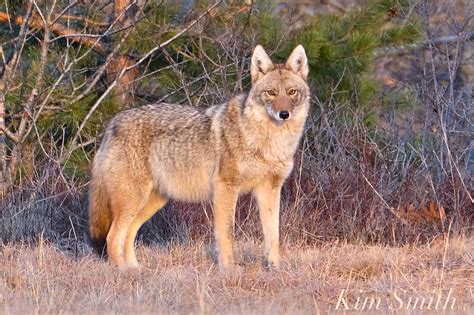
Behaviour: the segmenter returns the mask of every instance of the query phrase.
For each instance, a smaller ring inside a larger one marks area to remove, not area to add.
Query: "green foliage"
[[[308,26],[299,31],[294,38],[291,47],[300,43],[305,46],[310,65],[310,78],[314,86],[313,92],[322,100],[334,97],[338,102],[350,101],[356,106],[372,111],[369,105],[376,94],[377,86],[370,75],[374,50],[384,45],[405,42],[413,40],[415,33],[413,26],[396,25],[397,22],[389,14],[390,10],[397,10],[405,8],[406,4],[397,1],[380,0],[368,2],[364,6],[342,17],[338,16],[315,16],[309,22]],[[395,24],[382,31],[382,26],[388,23]],[[374,122],[372,117],[369,121]]]
[[[405,25],[396,25],[382,33],[381,43],[385,46],[385,45],[389,45],[404,44],[413,42],[419,38],[419,33],[417,30],[417,26],[416,22]]]
[[[285,23],[275,12],[275,4],[272,0],[255,1],[251,9],[241,1],[229,1],[217,8],[210,14],[150,58],[140,70],[137,90],[139,95],[145,95],[144,99],[137,98],[136,104],[158,100],[167,95],[167,101],[180,102],[189,98],[200,106],[217,103],[239,91],[237,87],[245,89],[250,85],[248,70],[249,57],[255,44],[262,44],[268,52],[278,52],[271,57],[278,62],[283,61],[297,44],[304,44],[309,59],[311,89],[316,96],[323,101],[333,98],[335,102],[350,102],[352,109],[363,115],[365,124],[371,128],[377,126],[377,116],[373,106],[378,87],[371,75],[371,69],[374,50],[382,46],[409,42],[416,38],[416,25],[399,21],[386,13],[395,8],[404,9],[407,4],[402,1],[386,0],[371,1],[361,8],[353,11],[344,16],[315,16],[310,18],[306,27],[290,33]],[[97,70],[105,61],[106,56],[88,52],[91,48],[62,38],[52,42],[49,47],[43,86],[34,108],[38,109],[47,94],[49,98],[36,125],[40,134],[50,134],[57,143],[68,144],[93,105],[102,94],[108,83],[104,78],[82,99],[72,102],[89,85]],[[178,5],[149,2],[144,9],[144,15],[133,28],[130,35],[125,41],[119,53],[139,58],[181,31],[189,22],[176,23],[174,19],[179,9]],[[38,79],[41,49],[42,32],[38,28],[25,44],[18,73],[10,82],[11,88],[6,96],[7,126],[13,130],[18,127],[24,104]],[[112,96],[107,96],[88,121],[81,135],[85,139],[99,135],[105,124],[122,106],[116,103]],[[67,161],[66,170],[70,173],[84,174],[94,148],[86,147],[77,152]],[[0,29],[0,40],[7,55],[12,51],[19,27],[13,25],[13,32],[4,24]],[[104,26],[88,24],[82,19],[67,21],[72,28],[87,29],[88,33],[96,34],[105,31]],[[77,5],[74,12],[90,20],[105,21],[100,12],[96,12],[85,5]],[[191,18],[195,18],[212,5],[211,1],[197,1],[190,13]],[[109,50],[121,41],[124,32],[118,32],[100,42]],[[78,60],[64,76],[64,66],[71,60]],[[24,15],[25,6],[15,11],[18,14]],[[211,92],[200,95],[204,85]],[[33,134],[28,141],[35,141]]]
[[[84,149],[80,149],[82,150],[77,150],[73,152],[69,159],[65,162],[64,170],[68,176],[80,178],[86,176],[89,171],[93,156],[93,151],[89,149],[90,150]]]
[[[144,13],[145,17],[133,28],[131,36],[129,36],[122,48],[122,53],[133,53],[139,55],[143,55],[153,48],[175,35],[177,31],[170,26],[173,17],[177,11],[177,6],[164,5],[154,2],[150,2],[144,9]],[[117,34],[113,39],[120,40],[121,34]]]
[[[204,80],[198,80],[194,83],[189,83],[200,77],[207,76],[211,81],[226,84],[233,89],[235,85],[240,84],[239,80],[243,80],[245,87],[251,83],[246,74],[242,79],[235,71],[225,70],[215,73],[211,70],[217,69],[217,65],[224,66],[234,63],[235,54],[244,55],[251,52],[256,39],[270,51],[281,46],[281,40],[284,36],[285,32],[284,22],[274,12],[274,3],[269,0],[255,2],[251,11],[241,9],[246,7],[242,1],[231,1],[225,6],[219,6],[212,17],[203,18],[198,24],[166,46],[167,56],[162,52],[157,53],[152,59],[148,65],[147,71],[151,72],[158,71],[157,75],[144,79],[139,82],[142,88],[154,85],[160,87],[152,93],[148,93],[148,98],[159,99],[166,95],[173,94],[168,101],[182,101],[186,96],[183,90],[176,90],[182,86],[181,78],[186,81],[188,90],[192,92],[201,90]],[[174,28],[170,27],[177,10],[174,6],[150,6],[146,17],[139,24],[134,34],[138,35],[128,41],[135,51],[144,53],[175,35],[179,31],[186,25],[181,25]],[[197,17],[213,3],[198,2],[193,10],[199,11],[193,16]],[[170,58],[176,67],[160,70],[171,65]],[[212,103],[216,101],[210,100],[203,103]],[[232,47],[239,48],[232,51]],[[229,48],[229,52],[224,51]]]
[[[255,24],[255,28],[259,30],[259,43],[268,49],[275,49],[279,43],[279,39],[283,39],[285,32],[285,24],[281,22],[281,20],[277,18],[273,12],[274,10],[273,3],[262,1],[258,3],[260,3],[260,7],[257,7],[259,14],[253,17],[254,18],[252,22]]]
[[[23,14],[23,8],[25,8],[28,2],[27,0],[2,0],[4,1],[0,1],[0,11],[5,12],[9,11],[8,12],[13,15]]]
[[[400,112],[404,112],[410,109],[415,105],[421,105],[416,95],[410,90],[406,88],[398,89],[392,90],[387,93],[382,100],[387,107],[396,108]]]

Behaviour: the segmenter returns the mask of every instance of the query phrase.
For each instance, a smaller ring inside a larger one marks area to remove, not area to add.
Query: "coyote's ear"
[[[254,83],[260,78],[268,72],[274,68],[274,66],[271,60],[261,45],[257,45],[254,50],[251,60],[250,72],[251,76],[252,83]]]
[[[299,74],[306,82],[308,75],[309,71],[307,59],[305,51],[302,45],[298,45],[293,51],[290,55],[285,64],[285,68],[297,74]]]

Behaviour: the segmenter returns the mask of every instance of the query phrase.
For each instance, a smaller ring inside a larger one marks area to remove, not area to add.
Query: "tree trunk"
[[[137,69],[135,68],[129,70],[119,79],[118,84],[113,88],[112,95],[114,102],[121,110],[124,109],[133,107],[133,103],[135,98],[135,92],[136,86],[135,81],[139,74]],[[129,27],[135,23],[135,19],[138,9],[136,4],[132,4],[134,0],[114,0],[114,18],[119,28],[124,28]],[[125,54],[112,61],[107,70],[108,81],[110,82],[114,81],[123,69],[135,63],[135,60],[130,56]]]

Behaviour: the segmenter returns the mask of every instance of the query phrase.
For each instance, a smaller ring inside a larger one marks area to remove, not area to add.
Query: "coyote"
[[[213,200],[214,228],[220,270],[227,271],[233,264],[232,236],[237,198],[242,192],[252,192],[257,202],[263,230],[266,266],[279,267],[279,215],[281,186],[293,168],[293,158],[303,131],[310,104],[310,97],[307,79],[309,70],[305,51],[302,45],[297,46],[284,64],[274,64],[261,45],[254,48],[251,60],[250,71],[252,86],[249,93],[237,96],[226,103],[203,110],[189,106],[163,103],[148,105],[124,111],[112,119],[106,130],[100,147],[93,161],[89,198],[89,233],[92,244],[101,254],[106,247],[109,258],[120,267],[139,266],[135,253],[134,242],[138,229],[170,199],[193,202]]]

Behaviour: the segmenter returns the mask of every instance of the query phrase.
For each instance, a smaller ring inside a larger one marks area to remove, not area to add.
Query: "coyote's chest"
[[[281,177],[286,178],[291,171],[293,164],[293,156],[299,141],[299,135],[285,132],[274,133],[267,137],[260,137],[260,139],[254,139],[248,147],[245,154],[243,154],[238,165],[240,176],[244,182],[251,182],[258,181],[263,177],[277,175]]]

